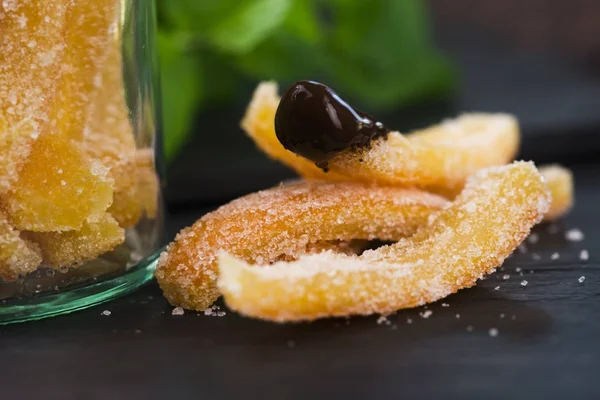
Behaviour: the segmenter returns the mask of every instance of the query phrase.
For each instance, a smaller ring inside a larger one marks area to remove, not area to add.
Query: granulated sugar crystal
[[[572,230],[568,230],[565,234],[565,238],[569,241],[574,242],[578,242],[583,240],[584,238],[584,234],[578,229],[570,229]]]
[[[185,314],[184,309],[180,307],[175,307],[172,311],[172,315],[175,316],[180,316]]]

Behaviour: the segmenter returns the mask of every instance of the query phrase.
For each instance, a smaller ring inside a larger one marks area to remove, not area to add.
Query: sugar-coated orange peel
[[[276,83],[266,82],[258,85],[241,125],[261,150],[271,157],[284,163],[306,178],[333,180],[355,180],[391,185],[416,186],[452,196],[460,191],[467,177],[481,168],[505,164],[514,160],[519,144],[519,127],[515,118],[507,114],[486,114],[482,113],[466,114],[455,119],[406,135],[392,131],[387,137],[374,141],[369,149],[343,151],[328,162],[329,172],[324,172],[309,161],[285,149],[277,139],[274,128],[274,117],[279,101]]]
[[[326,252],[315,255],[303,256],[293,262],[279,262],[269,266],[250,266],[243,260],[226,253],[219,254],[219,285],[228,307],[245,315],[277,322],[311,320],[324,317],[393,312],[401,308],[412,307],[441,299],[461,289],[473,286],[477,280],[494,271],[527,235],[534,224],[539,222],[548,208],[550,199],[542,178],[532,163],[517,162],[510,165],[485,169],[471,177],[462,192],[451,205],[431,218],[429,222],[413,236],[376,250],[368,251],[357,257]]]
[[[121,18],[123,3],[115,0],[0,1],[0,151],[0,280],[11,281],[34,270],[41,264],[53,267],[77,266],[111,250],[124,241],[124,228],[135,227],[145,210],[147,218],[156,218],[158,181],[155,173],[152,149],[137,147],[150,146],[145,137],[137,142],[126,101],[123,74]]]
[[[439,210],[448,203],[444,198],[415,189],[392,188],[356,183],[335,183],[304,181],[257,192],[236,200],[203,217],[192,226],[183,230],[160,258],[156,272],[158,282],[170,303],[190,309],[203,310],[212,304],[220,294],[217,288],[217,252],[226,251],[248,262],[262,264],[267,264],[282,258],[296,258],[299,254],[318,251],[331,246],[326,244],[314,245],[316,241],[321,242],[357,239],[397,240],[415,232],[433,212]]]
[[[0,77],[0,193],[6,192],[9,188],[24,160],[28,156],[32,145],[40,134],[48,131],[53,118],[50,111],[61,69],[61,65],[66,45],[64,34],[67,24],[67,15],[74,0],[30,1],[10,1],[0,2]]]
[[[5,214],[0,211],[0,279],[7,281],[14,281],[20,276],[33,271],[41,264],[42,260],[41,252],[38,245],[22,238],[19,232],[11,226]]]
[[[126,102],[126,98],[123,80],[123,69],[121,33],[118,29],[118,20],[114,14],[119,11],[119,3],[112,0],[103,0],[94,7],[101,7],[101,12],[96,15],[87,15],[86,19],[94,22],[96,27],[100,26],[104,35],[100,38],[104,41],[94,57],[98,60],[94,65],[94,79],[88,79],[88,84],[95,83],[89,89],[91,99],[88,106],[83,109],[86,111],[84,128],[75,132],[82,146],[88,155],[101,161],[104,166],[110,169],[110,176],[115,181],[113,202],[108,211],[119,223],[121,227],[128,228],[134,226],[141,217],[142,209],[139,192],[139,181],[136,157],[136,144],[134,139],[133,128]],[[87,30],[94,31],[93,23]]]
[[[19,176],[2,202],[13,225],[20,230],[27,230],[41,232],[75,230],[80,228],[88,218],[93,218],[101,216],[112,202],[114,181],[109,177],[109,170],[98,161],[90,158],[73,142],[60,135],[43,135],[34,144],[27,160],[19,172]]]
[[[100,87],[113,83],[101,81],[102,73],[107,63],[109,51],[120,51],[120,47],[114,44],[121,42],[116,28],[122,2],[113,0],[72,0],[63,34],[65,42],[65,47],[61,64],[62,70],[57,83],[56,91],[57,95],[53,102],[54,125],[53,130],[76,140],[82,140],[90,109],[96,99],[95,94]]]
[[[541,166],[539,170],[544,179],[552,197],[552,201],[549,210],[544,217],[544,220],[552,221],[562,217],[569,212],[573,205],[574,201],[574,185],[572,172],[568,169],[559,165],[553,164],[554,165]]]
[[[79,230],[63,232],[46,232],[42,233],[32,232],[23,233],[25,237],[35,243],[40,247],[44,265],[55,268],[73,267],[95,258],[111,250],[124,241],[124,231],[110,214],[106,213],[95,220],[86,222]]]

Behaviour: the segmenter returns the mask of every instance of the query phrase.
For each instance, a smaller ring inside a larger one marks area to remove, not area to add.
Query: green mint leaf
[[[166,28],[179,32],[183,31],[194,34],[199,42],[213,46],[219,51],[227,53],[244,53],[250,51],[279,27],[286,17],[294,0],[169,0],[160,3],[161,19]]]
[[[251,52],[237,56],[233,59],[234,63],[243,75],[258,79],[268,80],[273,79],[286,83],[300,79],[317,79],[323,76],[323,72],[330,70],[327,51],[324,45],[326,38],[319,22],[319,10],[313,0],[294,0],[286,18],[275,34],[263,41]]]
[[[335,74],[331,75],[332,80],[345,92],[362,103],[372,105],[379,108],[386,108],[444,93],[452,88],[454,74],[450,63],[438,54],[435,50],[429,36],[426,11],[423,2],[419,0],[380,0],[372,4],[377,3],[378,15],[363,13],[369,16],[367,25],[370,29],[363,29],[360,36],[348,28],[358,23],[356,14],[360,8],[350,13],[346,10],[334,10],[333,40],[330,46]],[[350,0],[333,0],[340,8],[343,3],[355,3]]]
[[[380,22],[382,15],[382,7],[385,0],[355,1],[357,0],[326,0],[322,3],[325,8],[331,15],[332,20],[330,26],[330,46],[335,50],[340,51],[340,50],[352,52],[356,51],[357,47],[364,46],[364,37]]]
[[[284,32],[279,33],[262,43],[252,52],[234,59],[237,66],[244,75],[263,80],[273,79],[286,82],[303,79],[318,79],[322,76],[322,72],[328,70],[328,58],[324,48],[308,44],[294,35]]]
[[[170,30],[202,33],[206,33],[212,28],[221,20],[227,17],[230,12],[239,4],[240,0],[163,0],[157,2],[159,11],[159,19],[163,26]]]
[[[165,153],[168,160],[172,159],[183,145],[190,130],[190,125],[193,121],[193,116],[197,110],[202,94],[202,78],[201,73],[202,65],[198,57],[193,54],[186,53],[184,44],[178,42],[175,37],[159,33],[157,43],[160,59],[161,82]]]
[[[293,0],[286,18],[282,25],[281,30],[311,45],[317,45],[323,41],[323,33],[319,21],[319,11],[314,1],[306,0]]]
[[[221,20],[211,29],[209,40],[216,46],[224,51],[234,53],[245,53],[251,50],[262,41],[278,27],[284,21],[291,4],[291,0],[247,0],[239,2],[239,6],[233,9],[229,15]]]

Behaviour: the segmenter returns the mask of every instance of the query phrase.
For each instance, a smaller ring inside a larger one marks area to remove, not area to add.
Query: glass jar
[[[0,173],[0,324],[30,320],[73,311],[105,301],[136,288],[151,278],[157,254],[161,225],[160,175],[155,160],[156,149],[160,149],[154,37],[156,17],[153,0],[83,0],[21,1],[5,0],[0,3]]]

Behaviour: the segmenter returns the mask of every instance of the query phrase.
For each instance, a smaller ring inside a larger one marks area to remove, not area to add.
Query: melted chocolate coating
[[[285,91],[279,104],[275,117],[275,129],[278,139],[285,148],[297,154],[313,161],[322,169],[327,170],[327,161],[336,154],[348,148],[368,147],[373,140],[387,135],[389,131],[381,122],[377,122],[373,117],[354,108],[327,86],[313,81],[298,81]]]

